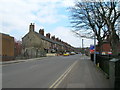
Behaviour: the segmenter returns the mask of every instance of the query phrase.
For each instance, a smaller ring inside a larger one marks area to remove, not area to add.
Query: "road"
[[[2,67],[2,87],[5,88],[48,88],[64,73],[71,65],[77,61],[78,61],[81,56],[79,55],[74,55],[70,56],[58,56],[45,58],[41,60],[31,60],[31,61],[15,63],[6,65]]]

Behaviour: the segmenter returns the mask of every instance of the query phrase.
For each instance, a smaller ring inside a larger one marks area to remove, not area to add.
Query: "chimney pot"
[[[56,38],[56,41],[59,41],[59,38]]]
[[[39,32],[40,34],[44,36],[44,29],[40,29]]]
[[[32,32],[34,32],[35,25],[31,23],[29,27],[29,31]]]
[[[47,33],[46,36],[48,38],[50,38],[50,33]]]
[[[55,40],[55,36],[50,37],[54,40]]]

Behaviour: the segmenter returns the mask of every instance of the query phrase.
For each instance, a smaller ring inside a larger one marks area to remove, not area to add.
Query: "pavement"
[[[16,60],[6,61],[0,62],[0,65],[10,64],[15,63],[23,62],[35,60],[41,60],[45,58],[50,58],[48,57],[39,57],[41,58],[36,58],[26,59],[22,59]]]
[[[81,58],[76,66],[75,68],[74,66],[74,71],[73,69],[67,77],[64,83],[65,86],[62,88],[112,88],[110,84],[110,80],[106,77],[104,72],[91,61],[89,57],[85,56],[82,58]],[[60,87],[63,86],[62,83]]]
[[[33,58],[27,59],[20,59],[8,61],[4,61],[2,62],[1,60],[0,65],[10,64],[15,63],[30,61],[35,60],[41,60],[45,58],[48,58],[56,56],[56,54],[52,54],[48,53],[46,57]]]

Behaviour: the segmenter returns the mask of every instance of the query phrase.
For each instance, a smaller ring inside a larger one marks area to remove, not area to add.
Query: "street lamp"
[[[94,56],[93,61],[94,59],[94,64],[96,64],[96,36],[94,32],[94,35],[90,37],[88,37],[86,38],[93,39],[94,39]],[[83,47],[83,38],[82,40],[82,49]],[[82,37],[84,37],[83,35]],[[84,53],[85,53],[85,52],[84,51]]]
[[[81,37],[85,38],[94,39],[94,62],[96,65],[96,36],[94,31],[94,35],[89,37],[83,36],[77,33],[75,33]],[[83,38],[82,40],[82,49],[83,47]]]

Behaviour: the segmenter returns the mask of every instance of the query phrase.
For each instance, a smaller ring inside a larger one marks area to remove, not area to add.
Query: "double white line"
[[[72,69],[78,61],[76,61],[63,73],[52,85],[48,88],[57,88],[61,82],[62,82]]]

